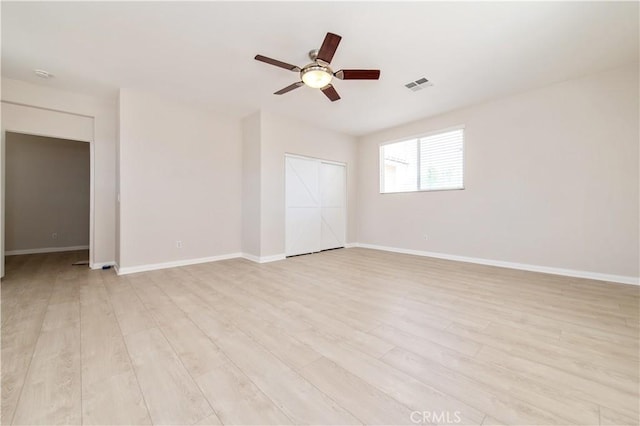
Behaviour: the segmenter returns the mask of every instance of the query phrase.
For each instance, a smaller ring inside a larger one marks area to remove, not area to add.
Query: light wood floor
[[[638,425],[639,287],[518,271],[359,249],[346,249],[261,265],[239,259],[119,277],[112,271],[93,271],[69,264],[87,255],[81,252],[9,257],[2,287],[2,424],[408,424],[433,422],[443,424],[524,424]]]

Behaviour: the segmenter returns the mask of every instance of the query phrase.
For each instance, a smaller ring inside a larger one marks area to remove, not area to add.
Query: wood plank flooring
[[[639,287],[534,273],[361,249],[344,249],[262,265],[239,259],[118,277],[112,270],[94,271],[70,263],[86,257],[83,251],[8,257],[1,289],[2,327],[2,424],[90,424],[94,425],[157,424],[191,425],[244,424],[388,424],[639,425]]]

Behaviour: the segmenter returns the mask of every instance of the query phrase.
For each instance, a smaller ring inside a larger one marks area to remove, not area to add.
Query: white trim
[[[110,266],[115,268],[116,264],[116,263],[112,261],[110,262],[93,263],[89,265],[91,269],[98,270],[99,270],[106,266]]]
[[[92,269],[100,269],[104,266],[108,265],[112,266],[118,275],[123,275],[141,272],[163,269],[218,261],[239,258],[243,258],[258,263],[267,263],[286,259],[286,255],[282,254],[261,257],[245,253],[233,253],[229,254],[202,258],[191,259],[152,264],[121,268],[116,262],[97,263],[92,265]]]
[[[324,163],[337,165],[342,166],[347,166],[347,163],[334,160],[330,160],[317,157],[308,156],[297,154],[286,152],[285,153],[285,157],[289,157],[294,158],[306,160],[316,160]]]
[[[0,158],[0,211],[0,226],[1,230],[0,235],[0,277],[4,277],[5,256],[12,255],[11,253],[5,251],[5,225],[6,219],[5,198],[6,172],[5,157],[6,133],[10,132],[36,136],[55,138],[90,143],[90,209],[89,213],[90,239],[88,248],[90,265],[92,264],[95,258],[95,188],[96,184],[95,177],[95,115],[88,115],[79,113],[12,101],[4,99],[0,99],[0,103],[64,114],[91,119],[92,123],[92,130],[90,140],[65,137],[60,135],[55,136],[27,131],[9,126],[7,127],[0,126],[0,149],[1,153]]]
[[[6,251],[5,254],[6,256],[17,255],[34,254],[45,253],[62,252],[82,250],[88,250],[90,245],[85,245],[81,246],[57,247],[30,249],[16,250]]]
[[[389,141],[381,142],[377,145],[380,147],[386,145],[405,141],[414,139],[418,139],[427,137],[435,135],[435,134],[444,133],[457,130],[466,130],[466,124],[461,124],[441,129],[425,132],[427,133],[421,133],[411,136],[407,136],[396,139]]]
[[[344,248],[353,248],[358,247],[358,243],[346,243],[344,246]]]
[[[511,262],[479,258],[454,255],[450,254],[399,248],[369,244],[356,243],[355,246],[363,248],[386,251],[419,256],[430,257],[449,260],[479,264],[528,271],[596,280],[635,285],[640,285],[640,277],[606,274],[594,272],[552,267]]]
[[[280,254],[268,256],[258,256],[246,253],[242,253],[241,257],[248,260],[258,263],[267,263],[276,261],[285,260],[286,258],[285,254]]]
[[[96,250],[95,249],[95,187],[96,183],[95,168],[95,117],[91,117],[92,133],[92,139],[89,143],[90,155],[90,202],[89,221],[90,239],[89,244],[90,248],[89,253],[89,260],[92,265],[95,261]]]
[[[0,102],[12,105],[34,108],[38,109],[43,110],[62,113],[66,114],[71,115],[89,118],[95,118],[94,116],[63,110],[58,109],[39,106],[31,104],[24,103],[12,101],[4,99],[1,99]],[[69,139],[72,140],[76,140],[78,141],[89,142],[85,140]],[[51,136],[45,135],[39,135],[49,137]]]
[[[119,265],[115,265],[115,269],[118,275],[123,275],[141,272],[177,267],[218,261],[242,257],[242,253],[232,253],[230,254],[200,258],[182,260],[167,262],[126,267],[120,267]]]
[[[242,258],[257,263],[261,263],[260,261],[260,257],[255,255],[246,253],[242,253]]]

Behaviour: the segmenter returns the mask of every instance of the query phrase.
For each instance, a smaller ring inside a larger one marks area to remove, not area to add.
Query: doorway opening
[[[285,157],[285,180],[286,186],[285,197],[286,201],[285,216],[285,255],[289,257],[345,247],[346,236],[347,210],[346,199],[346,164],[288,154]]]
[[[11,274],[11,265],[22,263],[13,256],[39,255],[57,252],[73,252],[66,259],[89,266],[90,229],[91,167],[89,142],[34,135],[7,131],[5,135],[5,222],[4,245],[7,261],[5,275]]]

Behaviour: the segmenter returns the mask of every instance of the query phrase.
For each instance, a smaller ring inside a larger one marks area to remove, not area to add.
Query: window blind
[[[463,129],[459,129],[452,131],[433,135],[419,139],[420,171],[420,190],[428,190],[459,189],[463,188]]]
[[[463,155],[464,129],[457,129],[427,136],[384,145],[380,147],[380,168],[381,193],[458,189],[463,189]]]

